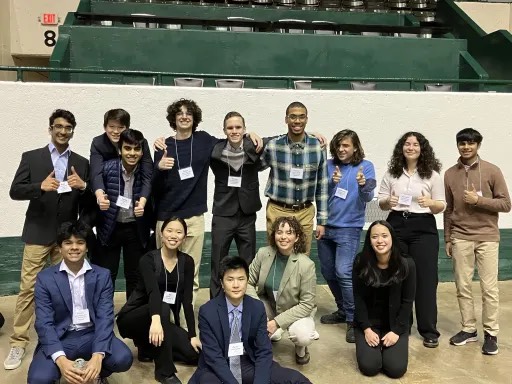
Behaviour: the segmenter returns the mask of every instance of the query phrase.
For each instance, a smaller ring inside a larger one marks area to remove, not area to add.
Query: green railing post
[[[23,82],[23,69],[19,68],[17,68],[16,73],[16,81],[20,81]]]

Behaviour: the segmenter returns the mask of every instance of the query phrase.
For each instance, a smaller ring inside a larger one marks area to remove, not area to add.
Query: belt
[[[309,207],[313,204],[312,203],[311,201],[307,201],[303,203],[295,204],[289,204],[276,201],[272,199],[269,199],[269,202],[273,204],[281,207],[286,209],[290,209],[295,211],[299,211]]]

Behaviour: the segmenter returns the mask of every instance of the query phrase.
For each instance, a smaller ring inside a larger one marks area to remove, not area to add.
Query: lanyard
[[[192,167],[193,151],[193,133],[191,136],[190,155],[190,163],[189,167],[191,168]],[[177,145],[177,140],[175,139],[176,157],[179,171],[181,169],[179,157]]]

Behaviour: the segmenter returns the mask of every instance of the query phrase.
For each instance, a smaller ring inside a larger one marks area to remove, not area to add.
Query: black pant
[[[117,323],[120,334],[127,338],[131,338],[137,347],[144,350],[145,353],[154,358],[155,364],[155,380],[161,380],[174,375],[177,371],[173,361],[179,361],[191,365],[197,365],[198,355],[190,344],[190,340],[187,332],[170,321],[167,311],[166,317],[161,315],[161,322],[164,334],[164,339],[160,347],[156,347],[149,343],[149,331],[152,320],[149,311],[149,305],[146,304],[118,317]]]
[[[117,222],[107,246],[103,245],[98,239],[97,248],[93,255],[91,262],[99,266],[109,269],[111,274],[112,282],[115,289],[115,283],[118,272],[120,260],[121,248],[123,252],[124,272],[126,283],[126,297],[127,299],[136,287],[139,275],[138,268],[139,261],[145,250],[139,236],[136,222],[124,223]]]
[[[273,361],[271,368],[271,384],[311,384],[311,381],[298,371],[280,366],[277,362]],[[241,356],[242,384],[252,384],[254,381],[254,365],[247,356]],[[221,384],[222,382],[213,372],[206,368],[198,379],[200,384]]]
[[[381,344],[376,347],[369,346],[365,339],[364,333],[360,328],[355,328],[356,357],[359,369],[365,376],[375,376],[381,371],[391,378],[399,378],[403,376],[407,370],[408,362],[408,334],[406,333],[400,336],[396,344],[390,347],[385,347]],[[381,339],[388,331],[383,331],[372,327],[372,330],[378,334]]]
[[[439,239],[435,219],[432,214],[411,214],[407,217],[401,212],[392,212],[389,216],[387,220],[394,229],[400,240],[400,245],[403,253],[413,258],[418,272],[416,276],[416,287],[415,306],[417,326],[418,332],[425,338],[438,338],[440,334],[437,329],[437,301],[438,267]]]
[[[211,260],[211,272],[210,297],[214,298],[221,292],[221,286],[219,276],[219,268],[221,260],[228,255],[232,240],[234,239],[236,243],[239,255],[250,264],[256,253],[256,232],[255,228],[256,214],[245,215],[240,209],[235,215],[227,217],[214,215],[212,219],[212,230],[211,235],[212,239]]]

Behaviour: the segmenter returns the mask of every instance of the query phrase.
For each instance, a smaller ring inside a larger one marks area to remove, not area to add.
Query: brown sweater
[[[505,180],[500,169],[495,165],[480,159],[471,166],[467,172],[459,158],[458,163],[447,170],[444,177],[447,207],[444,213],[444,230],[445,242],[450,242],[452,238],[476,241],[500,241],[500,235],[498,224],[498,213],[511,211],[511,201]],[[478,192],[481,188],[482,194],[475,205],[466,204],[463,200],[464,189],[471,190],[473,184]]]

